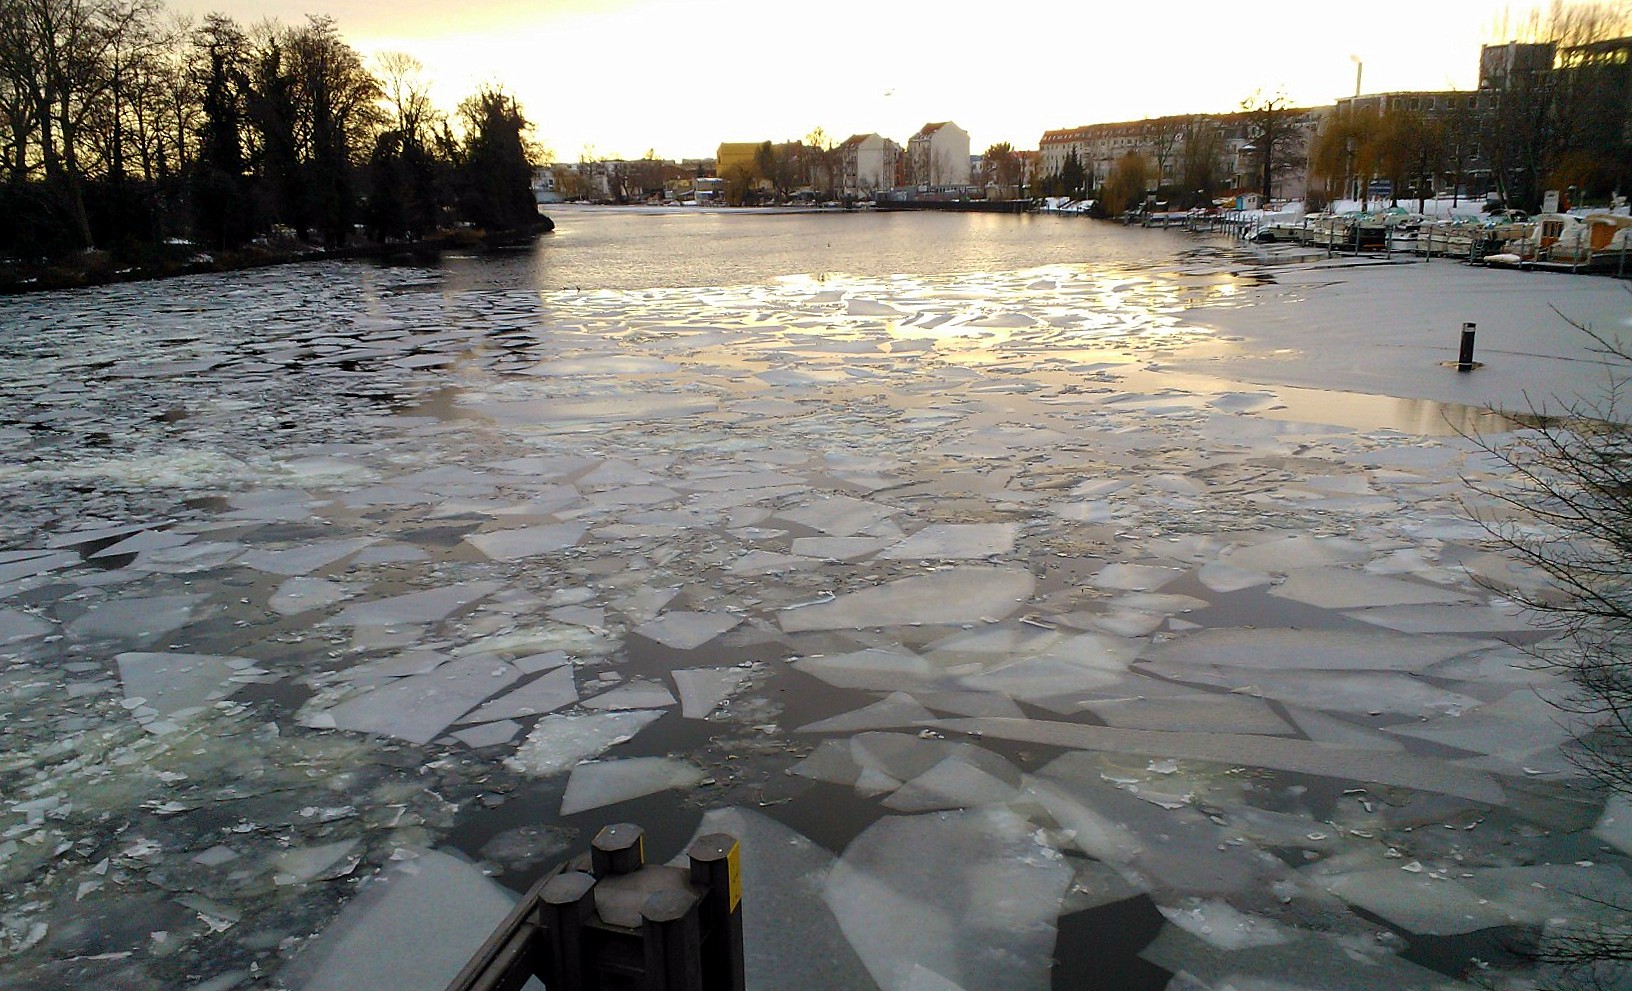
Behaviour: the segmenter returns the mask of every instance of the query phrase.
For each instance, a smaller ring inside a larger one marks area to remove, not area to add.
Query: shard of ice
[[[140,703],[161,715],[172,716],[184,710],[195,709],[227,695],[234,687],[228,679],[251,663],[245,659],[225,656],[161,652],[124,652],[115,656],[127,700]]]
[[[398,738],[416,743],[428,743],[480,703],[507,688],[523,674],[517,668],[491,657],[478,655],[454,660],[426,672],[399,679],[353,696],[326,710],[303,710],[302,719],[307,725],[342,729]]]
[[[1469,593],[1449,588],[1375,575],[1349,568],[1308,568],[1290,572],[1285,581],[1271,590],[1269,594],[1328,609],[1339,609],[1444,603],[1463,603],[1473,599]]]
[[[804,836],[753,809],[733,807],[706,811],[696,835],[723,832],[739,840],[746,979],[749,991],[871,991],[874,984],[820,894],[837,858]]]
[[[579,542],[589,527],[585,523],[562,523],[493,531],[470,535],[464,539],[491,559],[506,562],[557,552],[573,546]]]
[[[822,499],[794,509],[778,512],[779,517],[804,525],[833,537],[851,537],[859,535],[872,535],[871,530],[898,513],[894,508],[841,495]]]
[[[1367,781],[1453,795],[1484,803],[1501,804],[1507,799],[1500,785],[1488,775],[1436,759],[1397,753],[1370,751],[1285,738],[1220,734],[1164,733],[1048,721],[995,718],[945,719],[931,725],[938,729],[1070,748],[1200,760],[1232,765],[1250,765],[1335,778]]]
[[[299,956],[279,974],[281,982],[297,991],[437,991],[449,983],[509,911],[516,898],[468,862],[435,850],[402,850],[403,858],[363,886],[336,921],[303,948]]]
[[[634,632],[677,650],[691,650],[699,647],[741,624],[742,617],[727,613],[712,613],[681,611],[665,612],[656,618],[640,625]]]
[[[888,691],[909,684],[931,680],[939,674],[938,669],[922,657],[909,651],[870,648],[842,655],[804,657],[794,663],[794,667],[837,687],[882,690]]]
[[[672,670],[670,675],[674,682],[679,695],[682,717],[690,719],[704,719],[732,694],[751,675],[751,671],[742,667],[698,668]]]
[[[279,550],[252,549],[238,558],[238,563],[258,570],[292,577],[306,575],[332,564],[371,545],[377,541],[373,536],[314,541]]]
[[[676,699],[665,686],[642,679],[633,679],[610,690],[586,699],[582,703],[584,708],[599,710],[628,710],[662,708],[675,705]]]
[[[502,588],[497,581],[474,581],[358,603],[346,608],[333,620],[336,624],[360,626],[384,626],[438,621]]]
[[[781,610],[778,621],[785,632],[844,629],[915,624],[959,624],[1001,619],[1013,612],[1032,594],[1036,581],[1028,570],[995,567],[961,566],[918,577],[904,578],[876,587],[843,595],[830,602]]]
[[[917,559],[951,560],[958,559],[977,559],[1012,553],[1018,528],[1013,523],[986,523],[982,524],[932,524],[882,552],[879,556],[884,559],[912,560]]]
[[[312,610],[326,607],[348,598],[351,593],[347,587],[339,583],[325,579],[304,577],[295,577],[283,582],[268,600],[269,608],[282,615],[295,615]]]
[[[917,721],[932,719],[933,715],[910,695],[902,692],[896,692],[877,702],[856,710],[804,725],[795,731],[803,733],[846,732],[913,726]]]
[[[607,761],[588,761],[575,766],[568,781],[559,813],[566,816],[641,797],[658,791],[692,787],[705,777],[701,768],[688,761],[666,757],[634,757]]]
[[[1485,646],[1487,642],[1458,637],[1432,637],[1410,636],[1387,631],[1319,629],[1253,628],[1213,628],[1199,631],[1147,649],[1141,656],[1140,664],[1160,667],[1164,677],[1191,664],[1270,670],[1416,670]]]
[[[1299,569],[1365,561],[1372,554],[1365,544],[1351,538],[1341,537],[1322,537],[1306,533],[1274,538],[1254,545],[1234,547],[1220,557],[1220,563],[1237,568],[1259,571],[1284,573]]]
[[[662,711],[645,710],[577,715],[556,714],[540,718],[518,750],[504,762],[515,771],[546,777],[572,767],[578,762],[599,756],[616,744],[632,739],[642,729],[663,715]]]
[[[67,630],[80,638],[111,637],[145,644],[161,635],[179,629],[195,619],[194,609],[208,598],[203,593],[161,596],[121,598],[99,604],[68,623]]]
[[[460,722],[481,723],[521,718],[553,712],[579,700],[571,667],[556,667],[533,681],[488,702],[461,718]]]
[[[1004,809],[987,809],[880,819],[850,843],[826,879],[824,898],[859,957],[882,991],[906,991],[913,986],[915,969],[923,968],[962,988],[990,991],[1040,991],[1049,987],[1057,917],[1072,873],[1055,851],[1040,845],[1030,824]]]

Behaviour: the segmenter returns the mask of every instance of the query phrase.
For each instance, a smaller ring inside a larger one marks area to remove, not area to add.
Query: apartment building
[[[933,187],[966,186],[971,182],[970,161],[970,146],[968,133],[953,122],[927,123],[909,139],[906,151],[909,184]]]
[[[837,148],[839,159],[839,194],[855,196],[868,196],[877,191],[891,188],[895,185],[902,149],[896,142],[874,133],[852,135]]]

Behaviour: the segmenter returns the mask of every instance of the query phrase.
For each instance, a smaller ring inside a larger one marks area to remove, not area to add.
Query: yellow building
[[[724,178],[731,177],[738,168],[754,179],[761,179],[757,162],[757,153],[762,143],[737,143],[722,143],[718,146],[716,160],[715,175]]]

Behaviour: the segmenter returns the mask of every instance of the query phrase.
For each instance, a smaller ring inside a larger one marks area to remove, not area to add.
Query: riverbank
[[[245,270],[317,260],[394,259],[420,263],[432,262],[446,251],[486,251],[509,250],[529,245],[540,235],[554,230],[554,221],[545,216],[534,230],[490,233],[468,228],[449,230],[419,241],[354,244],[330,249],[289,237],[275,240],[261,239],[237,249],[211,251],[189,241],[175,240],[115,250],[91,249],[69,257],[32,261],[0,258],[0,296],[168,278],[177,276]]]

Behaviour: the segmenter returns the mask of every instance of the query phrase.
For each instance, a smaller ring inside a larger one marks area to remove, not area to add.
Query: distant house
[[[719,144],[717,151],[715,175],[724,178],[730,178],[738,174],[757,180],[761,178],[756,158],[761,142],[728,142]]]
[[[840,174],[840,193],[853,196],[865,196],[894,186],[898,163],[902,150],[898,144],[875,133],[853,135],[838,147]]]
[[[966,186],[971,183],[969,134],[952,122],[928,123],[909,139],[907,150],[909,182],[916,185],[933,187]]]
[[[540,204],[550,204],[563,202],[563,197],[558,190],[554,164],[533,168],[531,187],[536,202]]]

